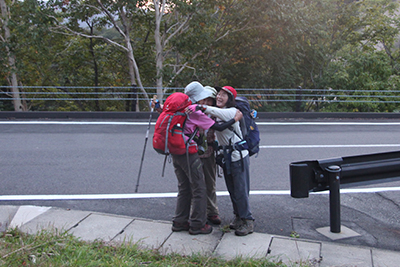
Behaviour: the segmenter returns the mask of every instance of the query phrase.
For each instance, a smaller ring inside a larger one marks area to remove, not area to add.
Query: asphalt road
[[[175,199],[177,184],[172,165],[167,161],[164,178],[161,176],[164,157],[156,153],[151,147],[152,125],[144,158],[138,193],[135,192],[148,123],[119,122],[113,121],[95,123],[66,121],[62,122],[44,121],[0,121],[1,152],[0,157],[0,205],[38,205],[97,211],[160,220],[170,221],[174,215]],[[365,121],[341,122],[328,121],[311,123],[301,122],[258,122],[261,133],[261,150],[258,157],[251,157],[251,208],[256,221],[256,231],[287,236],[295,232],[302,238],[327,241],[332,241],[315,230],[320,227],[329,226],[329,194],[313,194],[304,199],[295,199],[290,196],[289,166],[291,162],[349,156],[400,150],[399,136],[400,122],[375,120],[372,124]],[[359,192],[341,194],[341,224],[361,234],[360,236],[334,241],[348,244],[372,246],[400,251],[400,181],[395,179],[372,185],[353,185]],[[232,209],[223,178],[217,178],[218,203],[223,223],[227,224],[232,217]],[[373,192],[377,187],[389,188],[393,191]],[[371,188],[371,193],[364,193],[363,188]]]

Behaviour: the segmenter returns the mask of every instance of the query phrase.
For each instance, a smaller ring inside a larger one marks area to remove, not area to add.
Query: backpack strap
[[[236,137],[238,137],[242,140],[244,140],[244,138],[239,135],[233,128],[233,127],[228,128],[238,136]]]
[[[239,123],[241,131],[242,131],[243,139],[247,136],[248,132],[246,121],[244,117],[244,116],[240,119],[240,123]]]
[[[176,129],[184,129],[187,119],[187,114],[185,113],[180,112],[176,112],[173,116],[185,116],[185,119],[182,126],[180,127],[176,125],[175,124],[171,130],[172,132],[172,136],[173,135]]]
[[[196,127],[195,131],[194,131],[186,142],[186,155],[188,168],[189,178],[191,182],[191,170],[190,166],[189,151],[189,145],[190,143],[196,135],[199,129],[197,128]],[[186,121],[185,122],[186,124]]]
[[[233,150],[231,145],[226,145],[228,146],[222,146],[223,152],[223,156],[225,165],[224,165],[226,173],[229,175],[231,174],[231,155]]]
[[[235,144],[233,145],[230,144],[231,148],[232,146],[232,150],[231,154],[233,151],[233,150],[237,150],[240,154],[241,165],[242,167],[242,171],[244,171],[244,165],[242,150],[240,149],[238,149],[238,147],[235,142]],[[240,142],[248,142],[236,132],[232,126],[228,128],[235,133],[241,140]],[[230,142],[231,144],[231,139]]]
[[[170,126],[172,119],[175,116],[173,115],[166,115],[170,117],[169,118],[167,124],[166,133],[165,148],[164,152],[167,153],[169,153],[168,144],[168,134]]]
[[[242,151],[239,151],[241,159],[242,173],[244,170],[244,163],[243,158]]]

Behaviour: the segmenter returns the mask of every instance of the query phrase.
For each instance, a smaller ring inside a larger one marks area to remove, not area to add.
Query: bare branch
[[[162,17],[165,11],[165,7],[166,1],[164,0],[162,0],[162,4],[161,15],[160,19],[162,19]]]
[[[173,83],[171,82],[186,68],[193,68],[188,66],[189,62],[189,61],[193,61],[195,59],[205,51],[210,48],[208,47],[210,46],[206,46],[192,57],[191,59],[182,65],[179,66],[181,66],[180,68],[170,80],[169,83]],[[230,33],[235,32],[243,31],[248,30],[253,28],[262,27],[262,26],[251,27],[247,27],[247,24],[240,29],[235,30],[231,31],[232,30],[227,30],[224,34],[219,37],[215,39],[214,43],[215,43],[219,41],[229,35]],[[175,66],[177,66],[176,64]]]
[[[69,34],[65,32],[57,31],[56,31],[51,28],[50,30],[56,33],[58,33],[66,35],[74,35],[83,37],[87,38],[91,38],[98,39],[102,40],[112,45],[116,46],[124,51],[128,52],[128,49],[124,46],[108,38],[106,38],[102,36],[90,35],[74,31],[71,29],[67,27],[61,26],[60,26],[53,28],[56,29],[58,28],[66,30],[72,33],[73,34]]]
[[[180,24],[180,26],[170,35],[168,37],[164,42],[164,46],[166,46],[166,45],[170,39],[174,37],[176,35],[177,35],[180,30],[183,29],[184,26],[188,25],[188,24],[191,19],[193,15],[194,14],[190,14],[184,22]],[[170,28],[171,30],[171,27]]]
[[[69,40],[68,44],[64,50],[55,54],[53,58],[55,58],[59,55],[63,53],[68,50],[68,49],[72,44],[71,40],[70,42]],[[60,32],[55,32],[58,33]]]
[[[101,7],[103,11],[108,17],[111,21],[113,25],[120,34],[125,38],[126,38],[126,35],[125,34],[120,28],[117,24],[112,15],[104,6],[100,0],[97,0],[97,1]]]
[[[98,7],[92,5],[86,4],[82,5],[85,6],[86,6],[94,9],[98,11],[99,12],[103,12],[103,10],[98,8]]]
[[[125,39],[129,37],[130,35],[130,29],[131,25],[128,23],[128,19],[127,18],[126,13],[123,9],[122,7],[120,11],[119,11],[123,25],[124,25],[126,31],[125,34],[127,34],[123,37],[125,37]]]
[[[229,35],[230,31],[229,30],[227,31],[221,36],[214,41],[217,42],[224,38],[225,37]]]
[[[170,80],[169,83],[173,83],[172,82],[185,68],[191,68],[193,67],[188,67],[189,61],[185,62],[182,66],[181,64],[181,67]],[[193,56],[190,61],[194,60],[196,58],[204,52],[207,48],[208,47],[204,48]]]
[[[170,49],[166,49],[163,53],[163,57],[165,58],[168,57],[169,53],[174,50],[172,49],[174,48],[168,48]]]
[[[384,47],[386,53],[393,62],[396,62],[397,60],[398,59],[394,58],[390,50],[386,45],[385,40],[381,40],[381,42]],[[400,70],[399,69],[395,64],[394,67],[396,70]]]

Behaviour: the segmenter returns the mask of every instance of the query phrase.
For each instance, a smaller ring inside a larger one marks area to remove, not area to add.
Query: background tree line
[[[87,111],[148,110],[147,104],[133,101],[71,101],[75,98],[100,97],[94,93],[106,91],[111,92],[113,87],[126,87],[128,98],[133,99],[138,94],[143,98],[148,98],[155,94],[161,99],[176,88],[181,88],[194,79],[206,85],[229,85],[243,89],[240,93],[253,92],[253,104],[261,111],[361,111],[390,112],[397,111],[397,103],[389,100],[398,93],[400,84],[399,71],[399,38],[398,1],[388,0],[268,0],[155,0],[151,1],[57,0],[42,1],[34,0],[0,0],[1,15],[0,48],[0,81],[1,91],[0,110],[83,110]],[[272,102],[255,100],[267,100],[270,95],[279,95],[275,89],[300,87],[311,89],[330,89],[333,96],[339,91],[362,97],[370,102],[340,102],[328,105],[318,101],[318,95],[314,96],[315,102],[304,103],[300,106],[293,102]],[[41,98],[56,93],[63,93],[58,102],[41,100],[29,101],[20,100],[29,92],[41,92]],[[75,86],[88,87],[87,95],[77,95]],[[254,92],[251,88],[263,89]],[[6,100],[13,97],[14,101]]]

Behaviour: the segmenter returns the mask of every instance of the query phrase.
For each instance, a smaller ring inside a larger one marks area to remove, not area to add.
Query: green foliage
[[[325,109],[329,111],[378,112],[393,112],[396,108],[395,103],[390,103],[391,99],[391,92],[397,91],[399,87],[399,77],[396,70],[391,67],[390,60],[384,51],[373,51],[358,49],[341,53],[341,57],[330,65],[327,72],[326,84],[333,88],[345,90],[345,95],[357,97],[359,101],[374,101],[372,102],[346,103],[346,102],[330,105]],[[343,101],[350,100],[345,96],[340,96],[344,93],[336,93],[337,99]],[[377,96],[383,96],[388,96],[379,98]]]
[[[128,242],[120,244],[108,244],[102,241],[88,242],[81,241],[71,235],[54,231],[42,231],[35,235],[28,235],[20,232],[16,229],[12,229],[0,235],[0,265],[3,266],[138,266],[140,265],[151,266],[246,266],[250,267],[257,266],[278,266],[279,264],[272,263],[264,259],[243,259],[239,258],[229,261],[198,255],[193,255],[189,257],[173,254],[163,255],[154,250],[149,250],[141,249],[135,244]]]
[[[400,26],[397,1],[385,0],[348,1],[342,0],[301,1],[285,0],[212,1],[208,0],[185,1],[181,0],[168,0],[161,24],[164,45],[163,56],[164,62],[161,73],[164,87],[183,87],[193,80],[198,80],[207,85],[231,85],[237,88],[266,88],[264,93],[274,93],[273,88],[294,88],[325,89],[332,88],[338,102],[317,102],[325,96],[316,96],[312,101],[301,104],[300,111],[360,111],[389,112],[396,111],[396,103],[390,103],[399,87],[400,51],[398,44]],[[157,76],[155,46],[155,15],[153,2],[143,1],[102,1],[115,23],[101,10],[97,0],[52,0],[48,1],[26,0],[13,2],[10,8],[10,27],[12,37],[6,42],[0,42],[0,85],[8,85],[7,75],[10,71],[7,61],[7,48],[16,56],[18,77],[21,85],[32,86],[54,86],[49,93],[62,92],[66,98],[77,98],[75,89],[56,89],[61,86],[88,86],[101,87],[130,86],[131,79],[126,51],[99,38],[86,38],[72,33],[72,31],[87,35],[103,36],[115,43],[123,45],[124,40],[117,28],[130,33],[130,40],[144,87],[156,86]],[[27,103],[30,110],[119,110],[129,110],[129,103],[120,101],[57,101],[34,100]],[[256,94],[253,98],[255,106],[261,111],[295,111],[300,108],[295,102],[265,102]],[[0,109],[10,109],[9,101],[0,101]],[[189,21],[176,34],[172,34],[185,20]],[[374,102],[349,103],[359,94],[358,100]],[[93,97],[89,94],[78,96],[82,98]],[[125,11],[126,17],[121,16],[121,10]],[[147,108],[147,104],[141,103],[142,108]],[[68,26],[69,30],[58,26]],[[96,93],[102,90],[93,88]],[[123,28],[123,19],[127,27]],[[376,95],[385,95],[380,99]]]
[[[393,12],[396,10],[397,6],[393,1],[364,1],[360,7],[358,15],[352,20],[352,24],[348,25],[358,29],[359,30],[350,34],[348,40],[337,53],[332,58],[326,68],[323,76],[319,81],[323,87],[328,88],[341,89],[342,91],[334,93],[338,102],[334,103],[330,103],[322,109],[326,111],[367,112],[392,112],[397,110],[396,105],[392,100],[399,100],[393,97],[398,93],[399,70],[398,59],[399,49],[395,47],[396,37],[399,33],[398,21],[397,16],[393,16]]]

